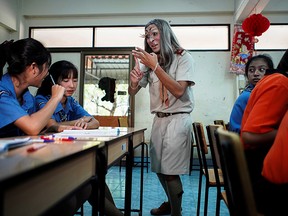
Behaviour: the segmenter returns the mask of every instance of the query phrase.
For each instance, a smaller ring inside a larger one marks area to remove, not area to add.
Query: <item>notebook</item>
[[[6,139],[1,139],[0,142],[0,153],[2,153],[8,151],[10,149],[16,148],[31,143],[28,141],[32,138],[29,137],[27,137],[25,138]]]

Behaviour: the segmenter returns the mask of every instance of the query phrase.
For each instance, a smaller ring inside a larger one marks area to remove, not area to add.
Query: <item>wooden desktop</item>
[[[59,141],[47,144],[45,147],[31,153],[27,152],[28,146],[21,147],[8,152],[4,157],[0,158],[0,216],[35,215],[39,215],[47,210],[87,182],[97,174],[100,181],[100,185],[105,183],[105,176],[107,169],[123,157],[127,155],[126,180],[125,203],[125,215],[131,215],[132,169],[134,157],[134,152],[133,147],[144,142],[144,131],[147,129],[122,128],[118,137],[100,137],[83,140],[79,139],[72,142],[66,143]],[[104,215],[104,192],[100,190],[100,205],[99,214]],[[93,215],[97,215],[98,213],[93,210]]]

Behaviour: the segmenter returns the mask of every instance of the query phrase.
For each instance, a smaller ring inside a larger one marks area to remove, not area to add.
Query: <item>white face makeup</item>
[[[148,44],[153,51],[154,53],[158,53],[160,50],[160,33],[157,27],[153,24],[151,25],[149,25],[145,30],[145,38]]]

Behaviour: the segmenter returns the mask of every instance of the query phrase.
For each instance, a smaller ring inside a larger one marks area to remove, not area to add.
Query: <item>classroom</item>
[[[207,31],[205,37],[198,37],[199,41],[191,41],[187,34],[183,41],[188,48],[184,47],[191,55],[195,62],[193,78],[194,83],[193,90],[195,105],[190,115],[195,122],[201,122],[205,125],[213,124],[215,120],[222,120],[228,124],[231,111],[235,101],[245,86],[247,81],[244,75],[231,69],[232,60],[231,56],[235,45],[234,37],[237,30],[244,20],[252,14],[261,14],[269,20],[271,27],[261,35],[256,37],[257,42],[254,46],[254,54],[269,54],[276,67],[288,47],[288,2],[283,0],[178,0],[140,1],[126,0],[122,2],[115,0],[78,0],[0,0],[0,44],[6,40],[15,40],[31,37],[39,40],[51,52],[52,63],[61,60],[71,61],[79,70],[78,88],[74,94],[74,98],[100,122],[100,126],[117,127],[121,126],[117,119],[110,116],[124,116],[128,127],[139,128],[145,128],[145,136],[141,137],[141,141],[149,144],[154,116],[150,111],[150,100],[148,87],[140,90],[138,94],[130,98],[128,94],[129,74],[135,64],[131,51],[136,47],[143,47],[144,25],[151,20],[157,18],[166,20],[181,36],[185,36],[181,31],[202,27]],[[106,75],[112,77],[119,86],[115,95],[118,104],[112,107],[109,101],[101,103],[106,99],[102,96],[91,95],[93,85]],[[89,61],[96,62],[98,57],[104,59],[102,63],[99,59],[98,66],[104,68],[99,74],[96,69],[90,68]],[[141,156],[140,147],[134,150],[136,158]],[[191,32],[191,40],[197,37],[197,31]],[[29,87],[29,91],[36,94],[37,88]],[[115,66],[119,72],[111,75]],[[194,160],[198,157],[197,152],[193,151]],[[88,31],[84,38],[80,32]],[[69,45],[61,45],[61,41],[65,41]],[[216,41],[223,42],[217,48]],[[122,68],[123,60],[128,68]],[[113,62],[114,55],[119,58]],[[49,38],[49,33],[53,34],[54,30],[54,35]],[[134,133],[128,131],[129,136]],[[219,32],[225,35],[218,36]],[[6,215],[1,211],[0,215]],[[276,31],[280,29],[281,34]],[[90,42],[86,42],[87,37]]]

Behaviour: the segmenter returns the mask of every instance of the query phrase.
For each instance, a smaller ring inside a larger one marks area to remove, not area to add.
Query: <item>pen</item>
[[[34,152],[41,148],[45,147],[47,144],[33,144],[31,147],[27,148],[27,152]]]
[[[47,142],[52,141],[50,142],[57,141],[72,141],[76,139],[76,138],[71,136],[65,137],[56,137],[52,135],[53,136],[43,136],[39,137],[45,142],[46,140]]]
[[[55,141],[73,141],[77,138],[71,137],[57,137],[53,138]]]
[[[27,142],[34,142],[32,143],[36,142],[45,143],[54,142],[54,140],[52,139],[32,139]]]
[[[50,73],[50,77],[52,81],[53,85],[55,85],[55,82],[51,74]]]

